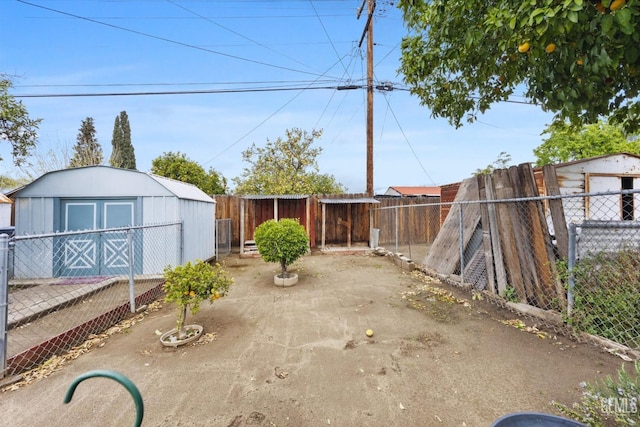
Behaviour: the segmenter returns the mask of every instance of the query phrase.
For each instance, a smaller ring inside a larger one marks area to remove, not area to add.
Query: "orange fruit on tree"
[[[518,51],[521,53],[525,53],[530,50],[530,45],[528,42],[524,42],[518,46]]]
[[[595,8],[601,13],[603,14],[607,11],[601,2],[598,2],[595,6]]]
[[[626,0],[614,0],[610,5],[610,10],[613,11],[617,10],[621,8],[626,4]]]
[[[547,53],[551,53],[555,51],[556,47],[556,45],[554,43],[550,43],[546,46],[545,51]]]
[[[583,61],[582,58],[578,58],[580,59],[577,59],[576,64],[580,66],[583,65]]]

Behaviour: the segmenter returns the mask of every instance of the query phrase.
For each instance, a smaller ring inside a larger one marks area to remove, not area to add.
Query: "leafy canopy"
[[[152,161],[151,172],[157,175],[192,184],[199,188],[207,194],[225,194],[227,182],[225,178],[211,167],[207,173],[203,167],[196,162],[186,157],[186,154],[179,152],[167,152]]]
[[[14,97],[9,94],[9,89],[13,86],[11,81],[0,73],[0,141],[8,141],[12,146],[12,153],[14,164],[18,167],[29,154],[31,150],[36,144],[38,136],[37,132],[42,119],[31,119],[26,108],[21,101],[16,101]]]
[[[259,147],[254,144],[242,153],[243,160],[251,165],[245,168],[241,176],[233,179],[236,185],[235,193],[240,194],[338,194],[344,193],[345,189],[332,175],[319,173],[317,158],[322,152],[322,148],[312,148],[313,142],[322,136],[322,130],[313,130],[310,134],[297,128],[286,130],[286,139],[280,138],[274,141],[267,140],[265,147]]]
[[[480,169],[479,167],[473,174],[475,176],[489,174],[493,173],[495,170],[508,168],[512,160],[512,158],[510,154],[504,151],[502,151],[498,156],[498,157],[493,163],[488,165],[484,168]]]
[[[262,223],[256,229],[254,233],[254,237],[258,251],[263,259],[268,262],[280,263],[282,271],[281,277],[288,278],[287,267],[308,251],[309,242],[309,238],[303,226],[299,223],[297,219],[283,218],[277,221],[272,219]]]
[[[400,0],[399,4],[409,33],[402,41],[401,72],[412,93],[418,96],[422,104],[430,108],[435,117],[447,117],[452,125],[459,127],[464,119],[472,122],[478,113],[487,110],[493,103],[506,100],[520,84],[524,86],[526,99],[541,104],[543,109],[557,113],[554,120],[579,125],[596,122],[603,117],[610,117],[613,122],[622,124],[627,133],[640,128],[640,102],[637,95],[640,85],[640,0],[505,0]]]
[[[193,315],[197,314],[203,301],[209,301],[210,303],[226,295],[233,282],[233,278],[229,277],[223,268],[217,263],[213,265],[201,260],[197,260],[175,267],[167,266],[164,270],[164,275],[165,282],[163,286],[166,302],[172,302],[177,304],[178,310],[177,329],[181,331],[186,315],[187,308]]]
[[[640,155],[640,143],[637,139],[633,140],[627,138],[620,127],[603,122],[599,122],[594,124],[586,125],[577,130],[566,124],[551,124],[543,133],[549,134],[542,144],[533,150],[536,159],[536,166],[564,162],[608,154],[624,152]]]

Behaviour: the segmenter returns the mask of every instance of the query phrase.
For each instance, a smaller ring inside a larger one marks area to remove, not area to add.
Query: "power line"
[[[394,118],[397,125],[412,153],[414,157],[427,177],[435,187],[435,181],[431,177],[417,155],[412,145],[406,135],[401,125],[400,124],[398,119],[390,105],[389,101],[385,95],[385,100],[387,103],[389,110]]]
[[[44,98],[77,97],[97,97],[120,96],[144,96],[167,95],[184,95],[207,94],[237,93],[268,92],[290,91],[303,90],[337,90],[339,86],[309,86],[307,87],[269,88],[222,89],[199,90],[183,91],[131,92],[88,93],[46,94],[34,94],[12,95],[16,98]]]
[[[186,95],[209,94],[242,93],[280,92],[284,91],[307,90],[336,90],[340,91],[347,90],[366,89],[368,85],[356,84],[342,84],[318,86],[311,86],[315,81],[306,86],[278,87],[252,88],[223,89],[184,90],[180,91],[149,91],[127,92],[82,93],[44,94],[17,94],[11,95],[17,98],[57,98],[90,97],[130,96]],[[96,84],[92,85],[34,85],[14,86],[17,87],[98,87],[127,86],[164,85],[162,84],[109,84],[101,85]],[[381,92],[385,92],[393,90],[405,91],[409,92],[411,89],[404,88],[400,88],[386,81],[380,81],[374,87]],[[510,103],[524,105],[540,106],[539,104],[529,101],[521,101],[509,99],[496,102],[501,103]],[[199,83],[185,83],[182,85],[195,85]],[[470,98],[475,99],[480,98],[471,94]],[[322,80],[322,82],[333,81],[337,80]],[[173,84],[163,84],[166,85],[175,85]]]
[[[171,0],[165,0],[168,2],[212,24],[217,26],[242,38],[249,41],[254,44],[264,48],[272,52],[282,56],[299,64],[307,67],[312,68],[296,59],[282,53],[248,37],[236,31],[214,21],[204,16],[199,14],[192,10],[180,5],[175,2]]]
[[[184,86],[207,85],[238,85],[261,84],[307,84],[311,82],[318,83],[339,83],[335,79],[317,80],[318,79],[312,81],[298,80],[251,81],[237,82],[228,81],[218,82],[190,82],[172,83],[168,82],[146,83],[128,83],[80,84],[42,84],[20,85],[13,85],[14,88],[44,88],[67,87],[116,87],[139,86]]]
[[[316,89],[311,87],[303,88],[298,90],[300,91],[271,114],[234,142],[228,146],[220,152],[215,156],[204,163],[203,162],[203,166],[211,162],[219,157],[227,151],[239,143],[245,138],[269,120],[307,90]],[[333,68],[337,63],[337,62],[327,69],[327,72]],[[342,58],[338,58],[338,62],[342,62]]]
[[[59,10],[28,2],[24,0],[17,0],[17,1],[26,5],[50,11],[59,14],[94,23],[112,28],[150,38],[189,48],[198,50],[238,60],[283,70],[304,74],[318,76],[318,74],[311,72],[294,69],[289,67],[281,66],[225,53],[178,41],[159,36],[154,35],[116,25],[77,15]]]
[[[321,26],[334,51],[334,52],[339,59],[341,57],[340,56],[337,51],[333,42],[328,32],[313,3],[313,0],[309,0],[309,2],[314,11]],[[345,73],[347,72],[347,68],[341,61],[341,62],[340,62],[343,67]]]

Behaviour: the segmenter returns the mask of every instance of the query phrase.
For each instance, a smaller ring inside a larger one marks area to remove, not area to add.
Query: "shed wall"
[[[201,260],[209,260],[215,256],[215,203],[207,203],[181,199],[179,202],[182,215],[183,225],[183,240],[184,256],[183,263],[190,261]]]
[[[21,198],[16,199],[14,204],[15,208],[15,219],[16,235],[50,233],[60,230],[54,230],[54,201],[52,198],[38,197],[33,197]]]

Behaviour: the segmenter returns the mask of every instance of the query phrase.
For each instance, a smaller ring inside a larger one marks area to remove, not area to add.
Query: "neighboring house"
[[[178,264],[198,259],[207,260],[213,258],[215,253],[215,200],[193,185],[138,171],[101,166],[92,166],[49,172],[14,193],[16,244],[16,257],[24,251],[32,251],[34,255],[31,265],[16,263],[14,277],[37,277],[126,274],[130,266],[125,241],[127,237],[125,231],[105,233],[100,237],[84,234],[60,236],[62,232],[100,230],[181,222],[182,226],[174,226],[170,234],[165,228],[136,230],[135,240],[137,245],[133,254],[134,274],[160,273],[167,264]],[[53,234],[48,239],[40,242],[21,237],[36,234]]]
[[[560,194],[565,195],[614,191],[640,189],[640,156],[626,153],[618,153],[561,163],[554,165],[556,172]],[[626,195],[598,196],[583,198],[565,199],[563,204],[567,222],[580,222],[584,220],[606,220],[610,221],[621,220],[627,221],[640,219],[640,194],[628,194]],[[537,168],[533,171],[537,178],[540,194],[546,194],[540,178],[542,173],[541,168]]]
[[[408,197],[427,196],[436,197],[440,197],[441,193],[440,187],[436,186],[390,186],[383,195],[386,196]]]
[[[11,226],[12,200],[3,194],[0,194],[0,229],[5,229]]]
[[[640,227],[635,227],[640,219],[640,193],[609,195],[593,195],[584,197],[564,198],[562,203],[566,224],[575,223],[582,224],[578,231],[580,235],[578,242],[578,256],[582,257],[590,253],[616,250],[627,247],[637,247],[640,243]],[[588,193],[619,192],[623,190],[640,190],[640,156],[627,153],[616,153],[562,163],[554,164],[560,195],[567,195]],[[540,193],[545,194],[545,187],[541,169],[534,170]],[[549,219],[549,228],[552,234],[558,235]]]

